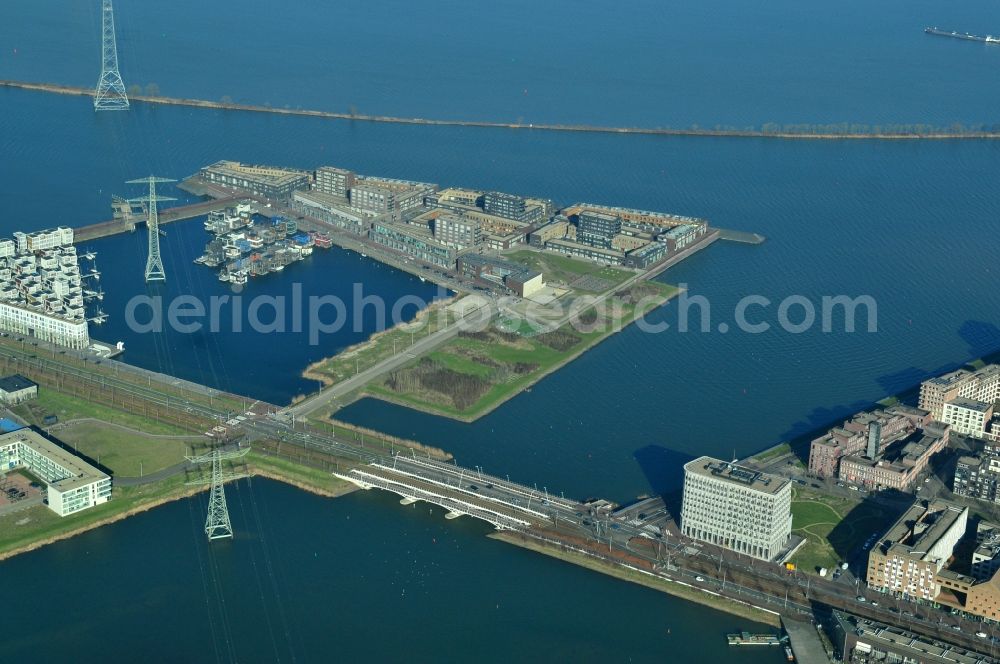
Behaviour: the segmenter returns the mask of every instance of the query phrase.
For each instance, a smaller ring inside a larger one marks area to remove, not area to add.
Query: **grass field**
[[[12,410],[30,423],[44,428],[44,417],[48,415],[56,415],[61,422],[77,419],[94,418],[154,434],[180,435],[195,433],[175,426],[146,418],[140,415],[131,414],[99,404],[92,403],[80,398],[57,392],[43,386],[38,390],[38,398],[21,404]]]
[[[246,458],[247,463],[250,468],[259,470],[265,474],[279,477],[288,482],[326,495],[340,495],[356,489],[355,485],[337,478],[328,472],[315,468],[272,456],[265,455],[255,451],[251,451]]]
[[[791,508],[793,516],[793,532],[808,539],[792,560],[802,571],[817,572],[819,568],[832,569],[874,532],[884,530],[889,524],[893,516],[877,505],[857,499],[836,497],[800,488],[794,488]]]
[[[610,287],[616,286],[636,274],[633,272],[548,252],[543,252],[527,250],[520,250],[505,255],[510,260],[542,272],[546,283],[560,283],[568,285],[581,277],[588,276],[595,277],[607,281]]]
[[[783,443],[763,451],[751,457],[751,459],[760,462],[770,460],[791,452],[791,446],[787,443]]]
[[[123,429],[100,422],[77,422],[55,432],[56,437],[121,476],[136,477],[141,474],[148,474],[181,462],[193,446],[196,450],[203,447],[207,439],[203,436],[193,436],[183,439],[158,437]]]
[[[434,303],[424,310],[410,323],[404,323],[383,332],[375,334],[366,341],[346,349],[335,356],[318,361],[307,368],[303,373],[304,377],[320,381],[327,385],[334,384],[391,357],[397,352],[402,353],[416,340],[434,333],[457,319],[457,315],[445,309],[454,301],[450,299],[443,302]]]
[[[473,335],[461,335],[425,357],[367,386],[364,390],[369,394],[423,410],[463,420],[476,419],[531,385],[549,372],[615,332],[613,325],[587,332],[575,330],[569,323],[554,332],[544,335],[525,337],[491,330]],[[678,291],[673,286],[651,282],[636,288],[644,295],[654,294],[663,301]],[[624,321],[631,322],[637,313],[633,303],[620,303]],[[657,305],[650,303],[644,306],[644,313]]]

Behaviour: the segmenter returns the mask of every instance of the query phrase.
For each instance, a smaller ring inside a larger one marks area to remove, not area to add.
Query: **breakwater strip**
[[[438,126],[615,134],[734,138],[765,138],[795,140],[946,140],[969,139],[1000,139],[1000,132],[976,130],[935,130],[850,132],[845,126],[845,131],[787,131],[779,129],[753,129],[641,127],[620,127],[580,124],[536,123],[422,118],[336,112],[330,111],[285,108],[228,102],[146,95],[131,95],[130,100],[134,102],[224,110],[311,117],[362,122]],[[76,86],[8,80],[0,80],[0,87],[12,88],[75,96],[93,97],[93,89]]]

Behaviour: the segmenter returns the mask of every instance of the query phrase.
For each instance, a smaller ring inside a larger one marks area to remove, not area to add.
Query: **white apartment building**
[[[792,525],[790,481],[723,461],[704,456],[686,464],[681,515],[681,527],[684,535],[764,560],[774,560],[789,541]]]
[[[48,507],[62,517],[111,500],[112,489],[110,477],[78,457],[49,441],[31,429],[22,429],[0,435],[0,471],[6,472],[22,466],[47,484]]]
[[[85,288],[96,288],[89,285],[85,287],[73,241],[73,229],[61,228],[29,234],[14,232],[14,240],[0,240],[0,330],[9,333],[31,336],[39,340],[77,349],[84,349],[90,344],[85,303]]]
[[[929,411],[933,419],[942,420],[945,403],[960,398],[968,399],[991,404],[1000,399],[1000,365],[987,365],[973,372],[962,369],[924,381],[921,385],[918,404],[919,408]]]
[[[993,416],[993,402],[987,403],[980,401],[960,397],[947,402],[943,405],[942,421],[950,425],[952,430],[961,434],[980,438],[984,437],[988,426]]]

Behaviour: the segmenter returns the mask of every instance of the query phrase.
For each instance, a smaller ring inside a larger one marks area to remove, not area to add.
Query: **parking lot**
[[[4,475],[0,475],[0,512],[8,510],[4,509],[11,506],[19,506],[24,503],[38,503],[44,492],[43,486],[16,472],[12,472]]]

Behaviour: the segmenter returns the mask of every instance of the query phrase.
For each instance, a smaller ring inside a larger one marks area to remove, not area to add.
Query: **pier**
[[[192,218],[206,214],[213,211],[223,209],[235,201],[231,196],[217,199],[190,204],[166,209],[159,212],[159,225]],[[74,243],[78,244],[84,242],[122,233],[134,231],[135,223],[128,219],[113,219],[108,221],[101,222],[80,227],[74,229]]]

